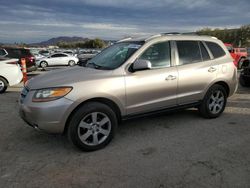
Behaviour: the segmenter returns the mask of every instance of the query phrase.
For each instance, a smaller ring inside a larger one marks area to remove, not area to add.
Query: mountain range
[[[33,43],[29,45],[36,46],[50,46],[57,45],[59,41],[60,42],[84,42],[90,39],[87,38],[79,37],[74,36],[74,37],[61,36],[59,37],[52,38],[46,41],[44,41],[37,43]]]

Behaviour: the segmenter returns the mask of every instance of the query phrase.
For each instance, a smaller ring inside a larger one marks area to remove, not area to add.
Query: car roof
[[[161,33],[163,34],[159,34],[147,36],[137,37],[135,38],[131,37],[123,39],[119,41],[118,40],[118,44],[120,42],[146,42],[157,39],[159,40],[163,39],[174,40],[198,40],[215,41],[219,41],[216,37],[203,35],[189,34],[170,33]]]
[[[56,52],[58,53],[54,53],[50,55],[63,54],[68,56],[68,54],[66,53],[60,52]]]

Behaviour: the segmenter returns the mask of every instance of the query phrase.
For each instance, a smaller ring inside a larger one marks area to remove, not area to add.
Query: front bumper
[[[64,132],[66,121],[68,117],[68,113],[67,112],[70,106],[72,105],[73,101],[63,98],[53,101],[36,103],[32,102],[32,98],[34,93],[34,91],[29,91],[27,95],[25,98],[21,95],[19,102],[19,112],[20,116],[26,123],[34,128],[41,130],[48,133],[53,133],[60,134]]]

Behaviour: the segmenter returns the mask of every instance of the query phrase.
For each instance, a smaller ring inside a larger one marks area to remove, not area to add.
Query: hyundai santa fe
[[[224,111],[228,97],[234,94],[237,88],[237,71],[229,52],[223,43],[214,37],[176,34],[160,34],[146,38],[128,39],[122,40],[104,50],[88,62],[85,67],[75,67],[65,70],[57,70],[31,79],[26,85],[21,93],[20,100],[20,114],[26,123],[36,129],[51,133],[66,133],[71,142],[80,149],[86,151],[91,151],[103,148],[111,141],[115,134],[116,127],[121,120],[173,109],[196,107],[204,118],[217,118]]]

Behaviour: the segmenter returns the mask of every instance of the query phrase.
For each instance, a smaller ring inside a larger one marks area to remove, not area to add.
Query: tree
[[[231,43],[235,46],[241,46],[245,47],[250,46],[250,25],[246,25],[236,29],[215,29],[205,28],[198,31],[196,33],[200,35],[205,35],[214,36],[226,43]]]

